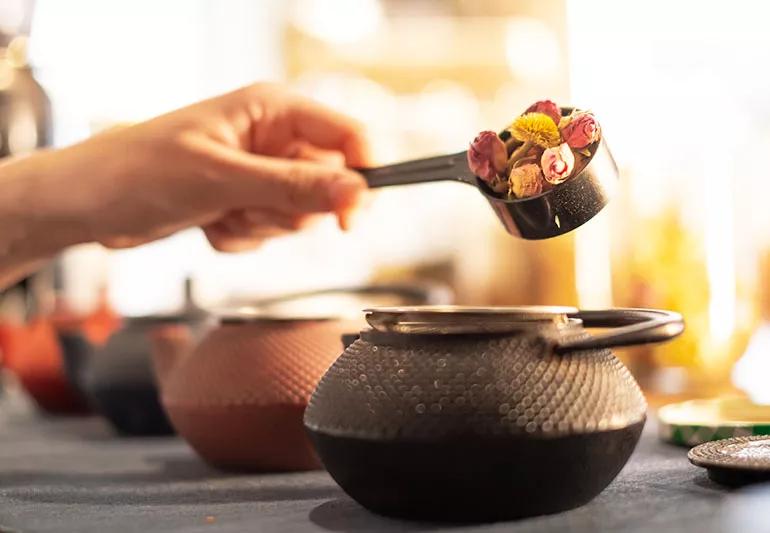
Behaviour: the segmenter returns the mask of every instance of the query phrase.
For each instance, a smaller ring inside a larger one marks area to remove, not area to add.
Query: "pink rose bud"
[[[537,112],[542,113],[550,117],[555,123],[558,126],[561,119],[561,110],[557,104],[550,100],[541,100],[531,105],[525,112],[526,113]]]
[[[546,149],[541,157],[541,167],[545,178],[549,183],[556,184],[562,183],[571,175],[575,162],[574,156],[568,144],[564,143],[558,146]]]
[[[494,131],[481,131],[470,145],[467,155],[469,168],[478,177],[488,182],[505,171],[507,163],[507,151],[504,143]]]
[[[577,149],[581,149],[598,140],[601,134],[600,127],[593,114],[586,112],[575,112],[564,121],[566,122],[561,128],[562,139],[572,148]]]
[[[510,189],[517,198],[523,198],[538,195],[543,191],[543,177],[540,168],[535,164],[526,164],[521,166],[513,168],[509,177]]]

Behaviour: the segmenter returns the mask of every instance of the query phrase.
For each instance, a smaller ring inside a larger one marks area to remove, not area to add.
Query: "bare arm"
[[[326,213],[335,213],[344,230],[351,211],[356,208],[366,187],[360,175],[345,168],[367,164],[366,148],[358,126],[347,118],[272,85],[255,85],[190,106],[135,126],[103,134],[62,150],[46,151],[0,164],[0,289],[29,272],[38,263],[70,245],[94,241],[118,248],[146,243],[190,227],[200,226],[215,249],[232,252],[253,249],[265,239],[301,228],[312,217]]]
[[[55,211],[47,210],[45,205],[39,203],[44,197],[39,191],[46,188],[46,177],[52,174],[50,154],[46,152],[41,152],[32,156],[11,160],[0,164],[0,289],[18,280],[31,271],[41,262],[65,247],[86,241],[84,231],[72,220],[68,220]]]

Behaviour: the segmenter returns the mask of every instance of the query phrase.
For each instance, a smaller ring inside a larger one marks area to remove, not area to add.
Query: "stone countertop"
[[[558,514],[513,522],[457,526],[392,520],[371,514],[347,497],[324,472],[287,474],[241,475],[220,472],[203,464],[183,441],[177,438],[117,438],[100,418],[44,418],[8,394],[0,402],[0,532],[27,531],[119,532],[128,531],[322,532],[393,531],[509,532],[530,531],[694,531],[770,531],[770,488],[757,487],[731,492],[711,482],[703,471],[689,464],[685,450],[658,442],[653,420],[649,421],[637,450],[617,479],[596,499],[584,507]]]

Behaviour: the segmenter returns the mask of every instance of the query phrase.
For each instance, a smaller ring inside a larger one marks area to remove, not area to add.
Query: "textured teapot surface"
[[[606,347],[664,340],[675,337],[684,327],[680,316],[666,311],[622,309],[585,311],[553,307],[503,308],[429,307],[368,309],[367,321],[373,329],[363,331],[321,379],[305,413],[305,425],[321,460],[333,478],[353,499],[377,513],[428,520],[481,521],[508,519],[551,513],[576,507],[590,501],[610,483],[626,463],[637,442],[645,421],[646,403],[638,386],[626,368]],[[584,331],[583,326],[613,329],[595,336]]]
[[[340,344],[340,336],[346,325],[321,321],[320,322],[260,324],[224,324],[211,331],[192,354],[171,370],[169,377],[163,388],[163,394],[169,404],[189,407],[200,406],[241,406],[271,404],[294,405],[305,405],[319,378],[332,362]]]
[[[308,407],[304,421],[310,429],[332,435],[371,438],[439,439],[456,434],[558,436],[624,428],[644,420],[646,403],[638,386],[624,365],[608,350],[590,350],[560,355],[553,352],[549,338],[566,335],[587,336],[581,327],[559,328],[549,325],[525,334],[479,335],[405,335],[371,332],[350,346],[322,379]]]
[[[212,330],[190,355],[171,368],[163,383],[163,402],[176,429],[202,457],[212,464],[225,469],[269,471],[316,469],[320,465],[303,428],[302,417],[309,398],[319,379],[339,354],[341,333],[349,330],[350,325],[340,321],[259,322],[225,323]]]

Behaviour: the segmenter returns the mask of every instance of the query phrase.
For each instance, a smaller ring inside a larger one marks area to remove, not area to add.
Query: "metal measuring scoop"
[[[449,180],[473,185],[484,195],[505,228],[511,235],[530,240],[546,239],[568,233],[588,221],[601,211],[609,201],[618,178],[617,166],[602,135],[593,155],[579,174],[545,192],[535,196],[518,199],[502,198],[468,168],[467,152],[431,157],[378,167],[358,169],[372,188]],[[562,107],[562,116],[568,115],[573,109]],[[500,136],[504,141],[511,135],[504,131]]]

